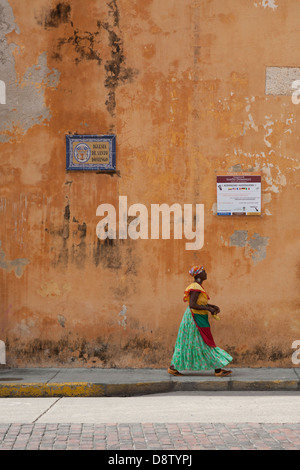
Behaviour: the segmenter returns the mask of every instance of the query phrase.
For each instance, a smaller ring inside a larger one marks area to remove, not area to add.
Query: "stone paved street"
[[[162,450],[166,451],[183,450],[300,450],[300,424],[285,424],[233,423],[219,424],[177,423],[165,424],[161,423],[125,424],[69,424],[0,424],[0,450],[137,450]]]

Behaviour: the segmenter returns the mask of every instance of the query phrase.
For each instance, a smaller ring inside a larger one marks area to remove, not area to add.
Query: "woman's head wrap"
[[[194,277],[205,269],[204,268],[203,266],[194,266],[189,270],[189,274]]]

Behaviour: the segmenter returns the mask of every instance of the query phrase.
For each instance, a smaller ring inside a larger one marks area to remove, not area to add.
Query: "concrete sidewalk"
[[[88,368],[6,368],[0,369],[0,397],[105,397],[118,397],[133,396],[181,391],[291,391],[300,393],[300,367],[296,368],[233,368],[231,376],[224,378],[215,377],[213,372],[184,372],[184,377],[175,377],[168,374],[166,369],[110,369]]]

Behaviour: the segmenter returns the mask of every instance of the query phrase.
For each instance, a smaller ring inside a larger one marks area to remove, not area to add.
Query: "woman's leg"
[[[183,376],[183,374],[182,374],[174,368],[174,365],[170,365],[170,367],[168,369],[168,373],[175,376]]]
[[[215,369],[215,376],[216,376],[224,377],[229,375],[233,372],[231,370],[219,369]]]

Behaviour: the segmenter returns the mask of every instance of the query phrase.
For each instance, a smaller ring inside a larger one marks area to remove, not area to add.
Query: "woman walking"
[[[209,297],[202,285],[203,281],[207,279],[207,274],[203,266],[194,266],[189,272],[194,278],[194,282],[187,287],[184,293],[184,301],[188,301],[189,305],[185,312],[180,325],[175,346],[173,357],[167,372],[175,376],[182,375],[178,370],[206,370],[210,369],[214,370],[215,376],[224,377],[230,375],[232,371],[222,369],[232,361],[232,357],[225,351],[216,346],[212,335],[208,318],[210,312],[213,319],[221,319],[217,316],[221,309],[215,305],[208,303]]]

